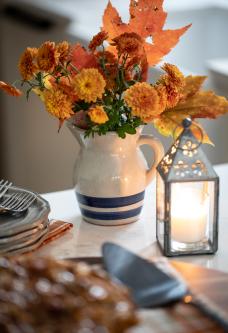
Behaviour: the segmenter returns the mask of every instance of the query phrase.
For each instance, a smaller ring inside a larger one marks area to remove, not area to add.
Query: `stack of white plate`
[[[41,245],[47,234],[49,224],[48,220],[48,216],[50,211],[50,207],[48,202],[38,195],[37,195],[36,199],[28,209],[24,213],[20,214],[16,214],[6,213],[0,214],[0,255],[8,255],[12,254],[29,252],[34,250]],[[11,195],[16,192],[18,193],[25,192],[30,192],[20,188],[15,187],[11,187],[7,192],[4,198]]]

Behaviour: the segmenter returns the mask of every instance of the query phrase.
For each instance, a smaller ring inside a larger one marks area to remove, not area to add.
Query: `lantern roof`
[[[186,121],[183,124],[184,129],[173,145],[169,149],[157,167],[157,170],[161,176],[165,181],[189,181],[212,180],[218,178],[218,177],[211,164],[202,149],[201,141],[200,143],[193,134],[190,128],[191,124],[191,120]]]

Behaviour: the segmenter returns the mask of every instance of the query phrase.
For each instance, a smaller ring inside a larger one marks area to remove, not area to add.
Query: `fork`
[[[8,197],[0,203],[0,213],[3,212],[19,213],[23,212],[29,208],[35,200],[36,199],[36,195],[33,193],[28,192],[26,193],[22,192],[24,193],[16,193]]]
[[[7,181],[9,180],[3,180],[3,178],[0,182],[0,198],[4,196],[4,195],[12,184],[12,182]]]

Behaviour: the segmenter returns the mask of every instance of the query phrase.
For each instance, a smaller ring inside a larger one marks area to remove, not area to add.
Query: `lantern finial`
[[[190,117],[187,118],[186,118],[182,121],[182,125],[184,129],[185,129],[189,128],[192,124],[192,121]]]

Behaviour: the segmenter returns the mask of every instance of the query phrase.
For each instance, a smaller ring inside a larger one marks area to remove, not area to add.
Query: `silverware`
[[[0,203],[0,213],[2,212],[6,212],[19,213],[23,212],[29,208],[35,200],[36,199],[36,195],[34,193],[30,192],[25,192],[23,193],[16,193],[7,197]]]
[[[30,230],[41,225],[41,223],[46,225],[47,223],[48,215],[50,211],[50,207],[47,201],[40,196],[36,193],[35,194],[37,197],[31,206],[22,214],[0,214],[0,238],[14,236],[18,234],[27,230]],[[16,193],[25,193],[30,192],[16,187],[12,186],[9,190],[6,197],[12,195]]]
[[[0,180],[0,198],[4,196],[4,195],[10,187],[12,184],[12,182],[7,181],[9,180],[2,180],[4,179]]]

